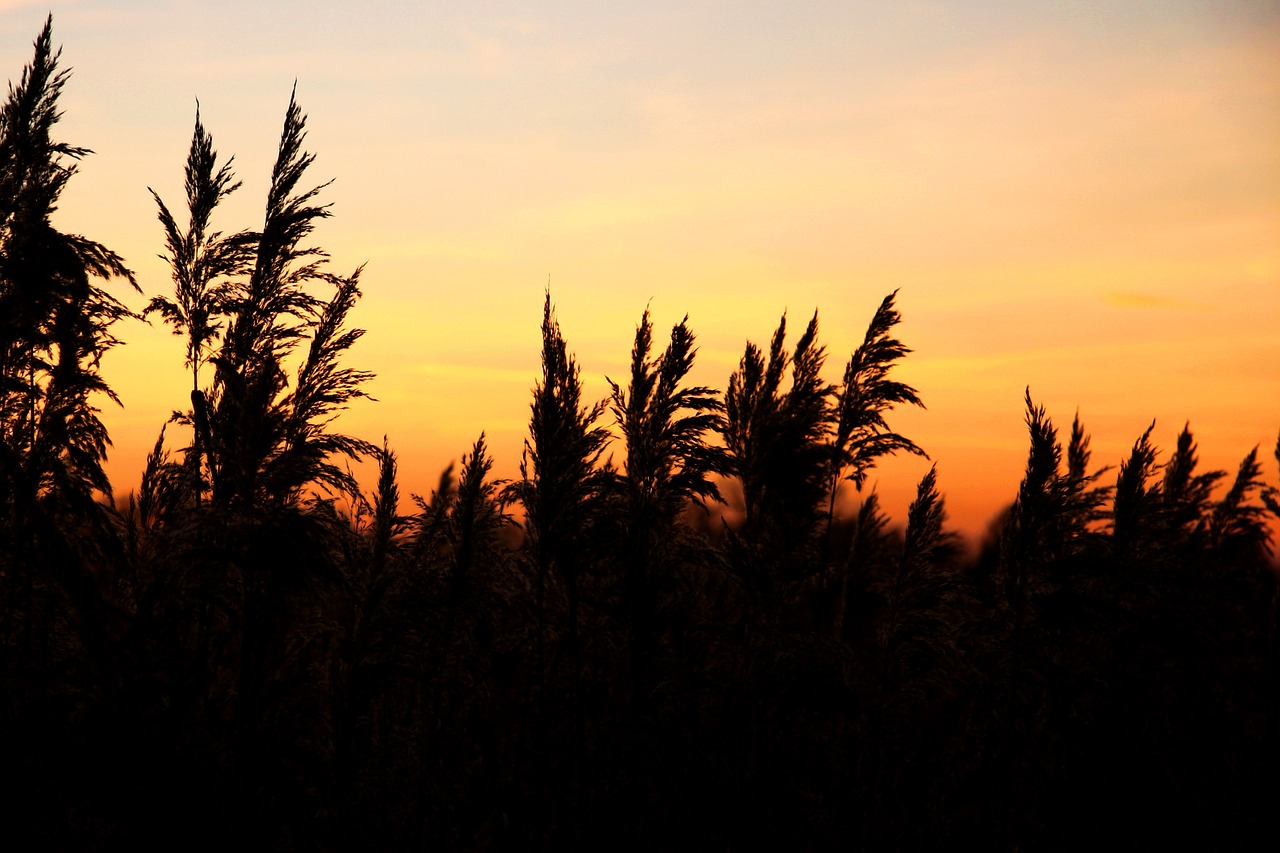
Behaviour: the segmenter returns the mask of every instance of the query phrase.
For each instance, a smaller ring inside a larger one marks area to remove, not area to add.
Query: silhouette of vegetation
[[[325,254],[319,248],[302,246],[318,221],[331,215],[327,207],[313,201],[323,186],[300,192],[298,185],[315,156],[303,151],[305,117],[291,96],[269,190],[263,231],[253,235],[252,267],[247,280],[234,283],[225,338],[214,360],[216,369],[214,390],[208,398],[209,455],[213,497],[220,506],[247,508],[271,502],[296,503],[304,487],[315,484],[350,493],[356,488],[348,473],[329,459],[336,454],[351,459],[375,455],[374,445],[362,440],[326,431],[325,424],[353,398],[365,395],[359,386],[372,374],[338,366],[337,360],[364,332],[342,329],[347,314],[359,296],[359,270],[345,279],[324,271]],[[285,371],[286,358],[309,335],[309,348],[289,393]],[[328,301],[312,295],[305,286],[319,282],[335,288]]]
[[[4,438],[3,489],[13,512],[32,513],[44,497],[91,513],[93,491],[111,491],[102,466],[109,440],[91,396],[98,393],[119,402],[97,370],[102,357],[116,342],[110,327],[131,313],[94,281],[120,276],[136,288],[136,283],[120,257],[94,240],[56,231],[50,218],[66,185],[76,172],[75,162],[90,150],[55,141],[51,135],[60,115],[58,100],[69,73],[58,69],[60,53],[52,49],[50,18],[35,42],[35,55],[0,110],[0,305],[0,434]],[[26,529],[28,518],[12,517],[15,529]]]
[[[217,206],[242,185],[234,177],[229,160],[218,166],[212,138],[202,125],[197,109],[196,122],[185,171],[185,184],[189,219],[186,231],[181,231],[171,212],[154,190],[150,191],[159,209],[159,218],[164,229],[167,254],[161,256],[172,267],[176,298],[153,296],[146,313],[159,313],[178,335],[187,335],[186,363],[192,369],[192,391],[200,391],[199,368],[207,361],[209,348],[216,340],[221,330],[221,319],[227,315],[233,298],[231,280],[247,271],[255,234],[242,232],[225,237],[219,232],[210,230],[212,215]]]
[[[85,149],[54,140],[53,132],[60,115],[58,100],[68,77],[51,42],[51,19],[47,19],[34,44],[34,55],[0,109],[0,631],[0,662],[5,700],[0,719],[7,743],[18,736],[20,721],[73,713],[76,706],[92,701],[103,677],[110,677],[112,632],[111,615],[95,588],[94,565],[114,549],[108,516],[94,496],[112,492],[103,467],[110,441],[97,409],[101,397],[120,402],[99,372],[102,356],[117,343],[112,326],[132,313],[98,283],[115,277],[137,286],[120,256],[93,240],[57,230],[50,218]]]
[[[901,525],[863,487],[881,459],[925,451],[889,425],[896,409],[924,402],[891,372],[907,355],[894,293],[884,297],[836,383],[828,380],[816,315],[789,347],[785,316],[764,349],[749,342],[724,390],[690,384],[697,340],[686,316],[660,346],[647,308],[635,330],[628,373],[604,401],[589,401],[547,292],[542,317],[542,373],[533,383],[528,437],[516,482],[500,482],[483,432],[428,497],[402,501],[395,450],[335,431],[335,417],[364,395],[370,373],[346,364],[363,332],[348,325],[362,276],[331,273],[313,232],[330,211],[306,181],[305,116],[290,97],[261,230],[218,231],[212,215],[238,184],[198,116],[185,164],[186,226],[155,194],[173,289],[147,306],[182,338],[191,405],[159,429],[135,494],[116,502],[102,467],[109,441],[95,405],[113,396],[98,367],[128,309],[101,287],[111,277],[134,283],[122,260],[94,241],[56,231],[50,215],[83,150],[52,139],[65,74],[45,23],[30,63],[0,111],[0,749],[7,838],[53,849],[195,846],[315,850],[644,848],[753,849],[1075,849],[1100,846],[1244,848],[1270,830],[1280,713],[1280,588],[1269,536],[1280,517],[1276,470],[1249,451],[1234,475],[1202,470],[1189,425],[1163,456],[1153,423],[1114,468],[1097,467],[1078,414],[1067,436],[1026,391],[1027,464],[1017,491],[977,555],[967,556],[946,524],[942,460],[925,474]],[[345,463],[374,460],[378,479],[365,493]],[[847,481],[861,498],[846,518],[836,494]],[[722,488],[744,504],[717,514]]]
[[[922,456],[927,455],[910,440],[890,430],[884,415],[895,406],[912,405],[924,407],[915,389],[908,385],[889,378],[889,373],[896,362],[911,351],[890,334],[901,318],[894,305],[896,291],[884,298],[872,319],[863,342],[851,356],[844,372],[843,381],[837,392],[837,417],[832,444],[832,460],[827,489],[829,494],[828,525],[833,521],[836,492],[841,479],[850,480],[860,492],[877,459],[900,451]]]

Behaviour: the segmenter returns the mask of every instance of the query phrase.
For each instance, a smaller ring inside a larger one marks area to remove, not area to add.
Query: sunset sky
[[[104,243],[124,256],[148,296],[172,291],[150,188],[182,208],[182,171],[196,109],[245,184],[214,223],[227,232],[261,225],[267,180],[292,85],[308,118],[312,184],[327,181],[334,214],[315,234],[339,273],[367,263],[355,324],[368,330],[349,363],[378,373],[369,392],[337,425],[379,443],[384,432],[401,459],[402,491],[427,493],[443,468],[486,430],[500,476],[515,476],[538,368],[540,308],[549,281],[564,334],[595,398],[625,374],[634,326],[648,304],[660,329],[688,316],[702,346],[694,379],[724,389],[748,339],[765,343],[784,309],[798,331],[816,307],[833,382],[884,294],[899,289],[900,337],[914,350],[899,370],[929,407],[889,418],[935,459],[953,525],[975,533],[1015,494],[1025,456],[1024,387],[1067,429],[1078,407],[1101,464],[1115,464],[1153,419],[1162,449],[1189,420],[1206,466],[1230,469],[1261,444],[1269,482],[1278,481],[1272,451],[1280,424],[1280,4],[1273,2],[735,2],[305,2],[65,2],[54,6],[54,38],[74,73],[63,97],[59,139],[93,149],[65,194],[55,224]],[[136,487],[146,453],[170,411],[185,404],[183,343],[157,324],[126,323],[103,371],[126,405],[105,411],[114,444],[109,471],[120,493]],[[49,4],[0,1],[0,53],[6,78],[17,81]],[[897,522],[928,462],[912,458],[884,466],[873,478]]]

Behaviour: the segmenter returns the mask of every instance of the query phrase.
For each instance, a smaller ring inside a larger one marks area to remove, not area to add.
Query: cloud
[[[1120,308],[1148,309],[1191,310],[1197,311],[1214,310],[1219,307],[1209,303],[1203,303],[1169,297],[1137,292],[1122,292],[1109,292],[1102,296],[1107,305]]]
[[[34,7],[43,7],[47,4],[43,2],[37,2],[37,0],[0,0],[0,13],[6,13]]]
[[[1188,350],[1187,340],[1176,337],[1093,341],[1076,344],[1016,348],[995,352],[975,354],[930,356],[914,354],[907,359],[913,371],[953,377],[983,374],[1000,376],[1023,375],[1027,366],[1035,366],[1037,370],[1056,364],[1070,367],[1074,371],[1089,369],[1113,371],[1120,365],[1152,365],[1165,367],[1186,357]],[[1271,339],[1267,334],[1241,334],[1233,339],[1230,348],[1223,344],[1219,351],[1269,346]],[[1200,352],[1200,363],[1211,364],[1214,353],[1206,349]]]
[[[413,364],[409,371],[414,374],[438,377],[460,381],[520,383],[528,384],[537,378],[536,374],[526,370],[451,363],[429,362]]]

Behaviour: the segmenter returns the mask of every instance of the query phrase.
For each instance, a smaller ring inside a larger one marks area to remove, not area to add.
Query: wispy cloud
[[[1108,306],[1131,309],[1148,309],[1191,310],[1198,311],[1219,310],[1220,306],[1206,302],[1199,302],[1159,295],[1137,292],[1110,292],[1103,295],[1103,300]]]
[[[492,382],[529,384],[537,377],[528,370],[439,362],[421,362],[412,365],[407,371],[414,374],[484,383]]]
[[[0,0],[0,13],[6,13],[34,7],[45,7],[47,4],[38,0]]]
[[[1090,367],[1114,371],[1116,364],[1143,365],[1168,365],[1170,359],[1184,360],[1187,353],[1186,340],[1172,337],[1096,342],[1084,344],[1015,349],[1000,352],[969,355],[930,356],[915,353],[910,360],[912,369],[919,372],[957,377],[965,375],[987,373],[1025,375],[1025,367],[1061,365],[1077,371]],[[1260,334],[1248,334],[1232,339],[1231,348],[1237,351],[1253,347],[1262,348],[1272,345],[1273,338]],[[1206,353],[1200,361],[1208,366],[1213,363],[1212,354]]]

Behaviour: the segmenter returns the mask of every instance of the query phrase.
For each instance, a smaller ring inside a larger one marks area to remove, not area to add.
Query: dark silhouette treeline
[[[89,239],[56,231],[49,218],[84,149],[53,141],[63,72],[46,23],[29,64],[0,111],[0,834],[36,849],[122,849],[125,845],[330,850],[539,848],[718,849],[1074,849],[1101,844],[1233,849],[1272,835],[1277,782],[1277,584],[1267,533],[1280,508],[1255,450],[1234,474],[1201,471],[1189,429],[1162,455],[1149,428],[1115,469],[1096,467],[1078,418],[1067,437],[1027,393],[1028,462],[1022,483],[975,558],[966,558],[948,529],[936,468],[923,477],[904,524],[892,523],[863,485],[881,457],[925,452],[888,425],[894,407],[922,401],[891,373],[905,355],[892,293],[882,301],[837,383],[827,382],[816,314],[791,345],[785,316],[766,347],[748,345],[724,392],[687,383],[697,348],[686,318],[658,339],[647,310],[637,327],[629,370],[603,402],[583,398],[579,369],[546,296],[542,353],[519,480],[496,482],[483,434],[428,498],[401,501],[392,449],[335,432],[333,420],[371,377],[345,361],[362,332],[346,325],[360,276],[332,274],[311,233],[330,212],[306,177],[305,117],[291,98],[260,231],[223,232],[214,224],[219,203],[240,186],[197,116],[185,173],[186,210],[157,201],[174,288],[147,306],[183,339],[192,390],[175,392],[174,432],[161,431],[136,494],[116,503],[102,468],[109,440],[96,405],[115,398],[97,366],[129,311],[107,287],[138,287],[120,257]],[[727,526],[714,511],[726,482],[741,493],[740,521]],[[365,492],[346,466],[359,458],[378,462],[377,486]],[[853,517],[839,515],[834,493],[847,481],[861,498]]]

